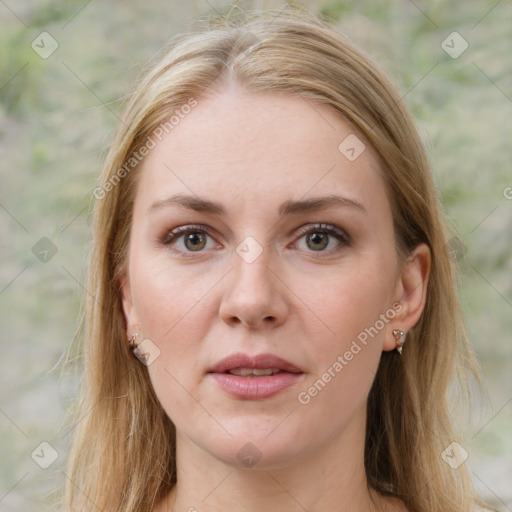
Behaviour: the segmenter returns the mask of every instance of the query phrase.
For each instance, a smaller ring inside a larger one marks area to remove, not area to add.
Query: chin
[[[201,436],[197,443],[199,447],[221,462],[236,469],[259,470],[269,470],[289,466],[300,461],[312,448],[309,443],[301,439],[296,429],[284,428],[282,424],[273,432],[268,427],[268,422],[261,420],[259,427],[252,422],[246,420],[236,426],[225,424],[232,437],[227,434],[220,436]],[[280,422],[274,421],[272,429]],[[308,436],[310,440],[314,437]]]

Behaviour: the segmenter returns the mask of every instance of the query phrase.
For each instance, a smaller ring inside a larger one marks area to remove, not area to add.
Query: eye
[[[350,237],[342,230],[334,226],[326,224],[315,224],[301,227],[298,232],[301,236],[299,240],[304,239],[306,248],[315,252],[329,252],[324,249],[334,250],[350,245]],[[333,248],[332,246],[333,238],[336,242]]]
[[[162,243],[167,246],[176,246],[176,250],[183,252],[199,252],[204,249],[208,249],[215,245],[213,241],[208,246],[208,238],[212,238],[204,227],[197,225],[190,225],[188,226],[181,226],[167,233],[163,238]]]

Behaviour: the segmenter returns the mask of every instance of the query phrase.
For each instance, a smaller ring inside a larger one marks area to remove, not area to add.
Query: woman
[[[258,13],[238,20],[222,20],[198,33],[178,36],[139,82],[127,105],[97,188],[84,351],[85,371],[76,432],[69,462],[67,500],[68,510],[148,511],[307,510],[445,512],[474,510],[481,505],[475,495],[465,462],[467,454],[454,436],[446,394],[449,384],[464,384],[463,364],[477,368],[464,331],[454,283],[454,264],[447,249],[448,240],[427,159],[410,116],[398,93],[370,59],[331,27],[306,11]]]

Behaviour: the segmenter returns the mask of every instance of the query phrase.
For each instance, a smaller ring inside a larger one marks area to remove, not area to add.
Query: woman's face
[[[278,93],[253,94],[230,88],[199,102],[146,156],[139,171],[126,275],[123,279],[123,305],[130,332],[141,332],[142,349],[152,353],[148,370],[156,395],[178,431],[178,440],[234,466],[277,467],[308,457],[345,439],[358,448],[364,439],[366,401],[383,350],[394,349],[393,329],[406,329],[403,302],[403,275],[395,251],[391,210],[373,150],[340,115],[313,101]]]

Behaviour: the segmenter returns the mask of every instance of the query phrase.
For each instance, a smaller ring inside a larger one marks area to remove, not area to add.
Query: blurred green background
[[[0,404],[0,511],[12,512],[49,510],[54,500],[53,492],[65,479],[63,472],[70,432],[62,427],[65,413],[76,392],[76,373],[71,368],[62,375],[55,367],[73,337],[85,288],[85,267],[90,249],[90,210],[91,193],[115,125],[121,101],[142,67],[174,34],[184,31],[197,16],[234,9],[287,8],[286,2],[226,2],[145,0],[110,1],[0,0],[0,233],[1,255],[0,280],[1,371]],[[374,55],[398,86],[415,117],[432,162],[438,188],[454,230],[452,249],[462,268],[460,293],[472,342],[480,361],[490,398],[477,404],[464,447],[469,453],[468,463],[479,492],[500,511],[512,510],[512,176],[512,1],[471,1],[334,1],[295,2],[320,10],[350,37]],[[58,458],[46,470],[39,466],[52,460]]]

